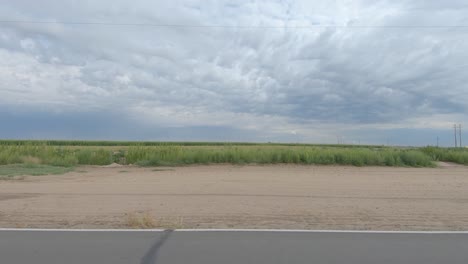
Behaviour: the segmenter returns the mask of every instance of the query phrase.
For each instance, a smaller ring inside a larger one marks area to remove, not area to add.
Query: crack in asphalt
[[[161,248],[170,236],[171,234],[174,230],[169,229],[164,231],[163,231],[162,235],[156,240],[154,244],[150,247],[142,258],[140,262],[140,264],[155,264],[157,260],[158,254]]]

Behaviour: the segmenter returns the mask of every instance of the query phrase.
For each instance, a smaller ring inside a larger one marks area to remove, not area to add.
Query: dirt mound
[[[113,164],[105,165],[106,166],[102,166],[100,167],[109,168],[114,168],[123,167],[123,165],[116,163],[111,163]]]
[[[450,168],[463,167],[465,166],[460,164],[449,162],[443,162],[439,161],[438,163],[437,161],[437,166],[441,168]]]

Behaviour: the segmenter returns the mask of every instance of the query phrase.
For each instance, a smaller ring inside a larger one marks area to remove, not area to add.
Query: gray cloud
[[[0,24],[0,103],[12,109],[39,109],[53,113],[111,112],[140,122],[165,127],[222,127],[236,131],[249,131],[253,134],[264,133],[264,139],[330,141],[338,134],[364,134],[369,130],[412,128],[434,130],[443,128],[454,122],[467,122],[468,76],[463,72],[467,69],[466,28],[393,28],[384,26],[419,26],[468,25],[467,6],[463,1],[345,1],[334,3],[327,1],[121,1],[33,1],[20,0],[0,6],[0,16],[7,20],[78,21],[132,23],[235,26],[207,28],[8,23]],[[236,26],[315,26],[311,29],[277,28],[240,28]],[[376,26],[374,27],[340,27],[347,26]]]

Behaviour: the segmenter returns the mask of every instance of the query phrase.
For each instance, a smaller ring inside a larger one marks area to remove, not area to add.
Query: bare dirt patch
[[[438,161],[437,164],[438,167],[441,168],[452,168],[456,167],[461,168],[459,167],[464,167],[464,165],[451,162],[446,162]]]
[[[87,173],[72,172],[62,175],[40,176],[28,176],[25,181],[0,181],[0,227],[97,228],[157,227],[170,228],[271,228],[328,229],[401,230],[468,230],[468,167],[458,166],[439,168],[348,167],[336,166],[240,166],[225,165],[221,166],[195,166],[171,168],[141,168],[130,166],[120,167],[82,167]]]

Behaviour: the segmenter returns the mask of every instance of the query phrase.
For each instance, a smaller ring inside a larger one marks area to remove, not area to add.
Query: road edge
[[[13,231],[36,232],[163,232],[169,230],[176,232],[266,232],[289,233],[377,233],[384,234],[388,233],[401,234],[468,234],[468,231],[414,231],[370,230],[323,230],[279,229],[53,229],[31,228],[0,228],[0,231]]]

